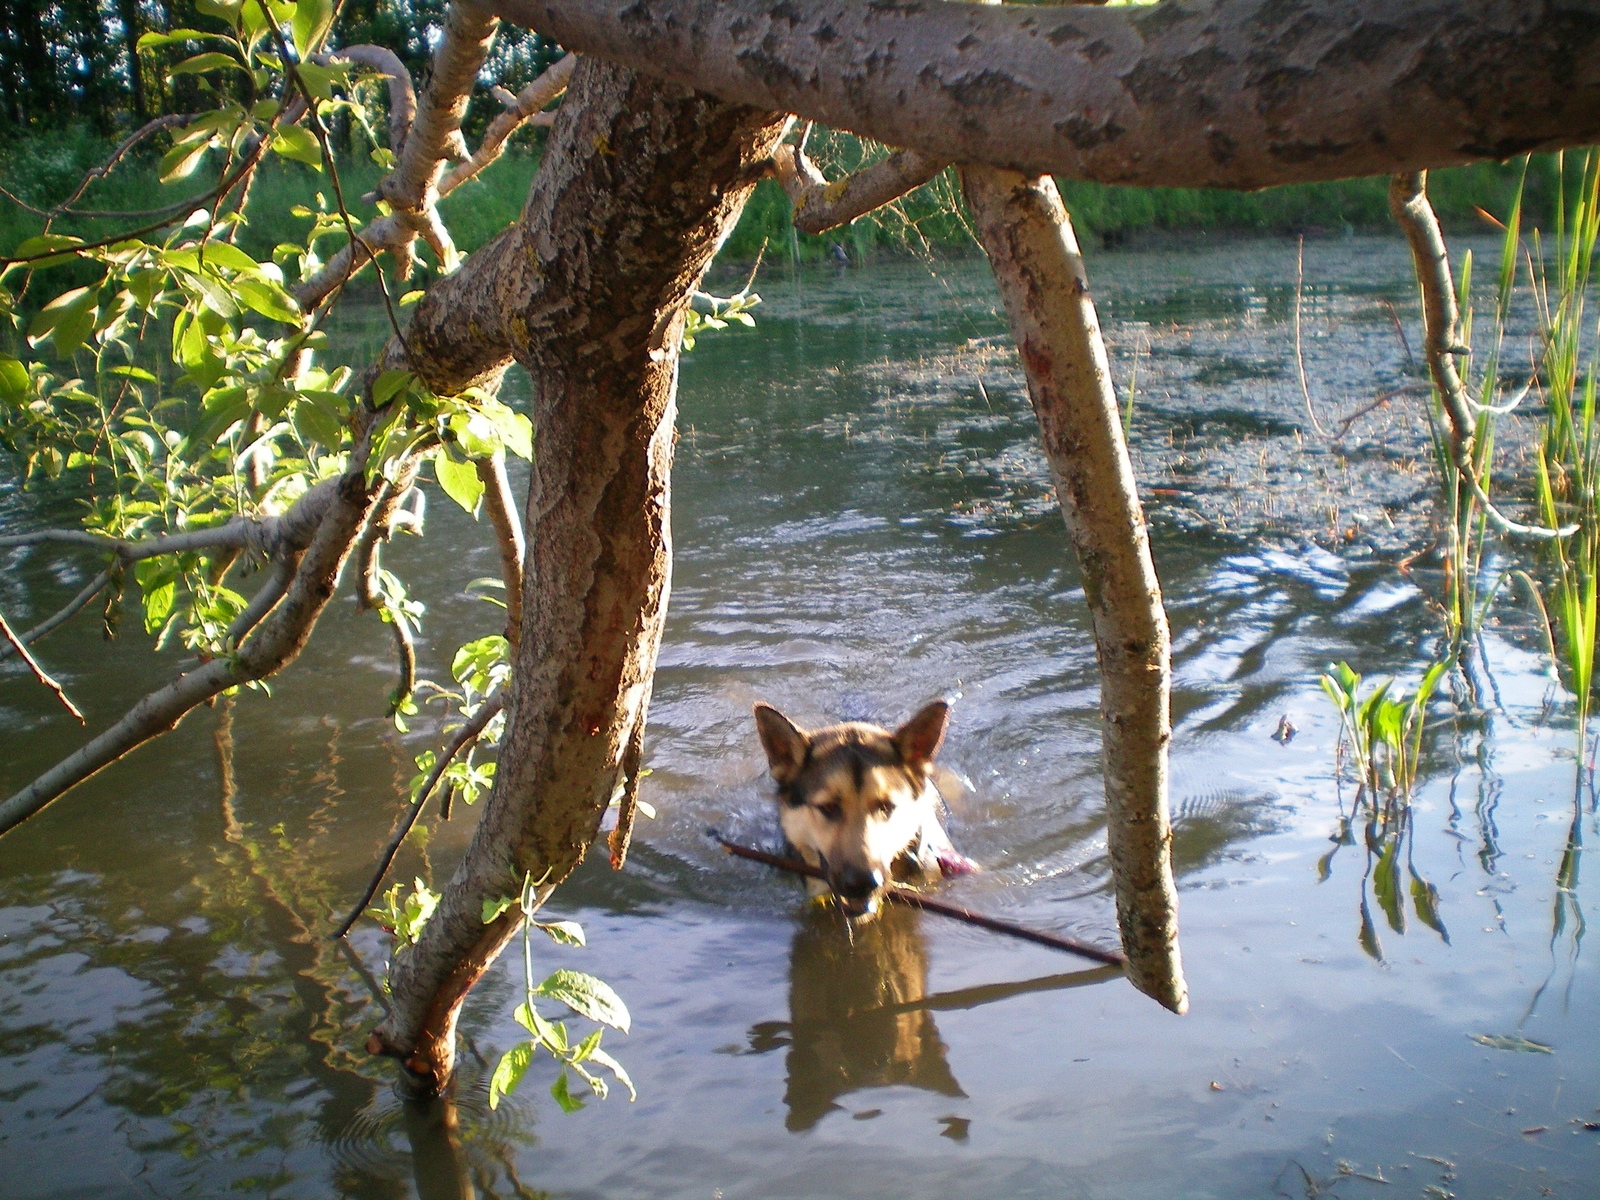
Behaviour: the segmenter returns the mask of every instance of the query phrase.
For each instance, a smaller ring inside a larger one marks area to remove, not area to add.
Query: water
[[[1599,837],[1588,793],[1577,799],[1566,706],[1509,603],[1487,649],[1504,709],[1474,726],[1436,725],[1410,829],[1386,864],[1339,821],[1352,799],[1333,779],[1334,719],[1314,680],[1329,659],[1414,681],[1432,644],[1425,569],[1392,565],[1426,523],[1426,432],[1414,397],[1363,416],[1337,447],[1311,436],[1293,362],[1294,246],[1266,242],[1102,256],[1092,264],[1120,379],[1138,369],[1134,430],[1175,637],[1173,795],[1191,1014],[1175,1018],[1091,964],[930,917],[898,913],[849,943],[783,879],[715,850],[704,827],[769,842],[775,823],[748,707],[765,698],[803,722],[864,715],[897,721],[934,695],[959,696],[943,761],[971,785],[951,820],[957,844],[987,869],[945,889],[962,904],[1085,939],[1114,937],[1100,816],[1095,668],[1077,580],[988,284],[977,264],[902,265],[764,281],[760,328],[707,337],[685,365],[676,484],[677,569],[650,730],[644,798],[657,808],[622,875],[593,862],[559,893],[556,911],[584,922],[589,948],[543,953],[612,981],[634,1010],[634,1033],[613,1046],[641,1090],[563,1117],[541,1066],[496,1113],[486,1109],[486,1069],[515,1038],[516,961],[501,963],[467,1005],[460,1081],[450,1104],[410,1108],[363,1049],[387,946],[371,927],[341,948],[324,935],[362,886],[430,729],[399,738],[382,718],[390,655],[383,627],[339,604],[274,694],[200,713],[0,843],[0,1197],[204,1196],[1021,1197],[1600,1195],[1599,976],[1582,936],[1594,879],[1556,886],[1570,840]],[[1383,302],[1409,310],[1410,285],[1397,239],[1308,245],[1303,352],[1325,428],[1413,374]],[[436,676],[456,640],[497,620],[460,585],[496,569],[484,530],[438,503],[426,543],[401,540],[392,562],[430,604],[421,658]],[[42,655],[98,726],[171,671],[131,634],[107,646],[82,620]],[[14,788],[74,745],[78,733],[13,664],[0,675],[0,787]],[[88,566],[17,554],[6,561],[0,603],[20,623],[69,595]],[[469,815],[403,852],[394,878],[444,877],[469,835]],[[11,528],[46,517],[13,489],[0,496],[0,521]],[[1285,746],[1270,737],[1285,715],[1300,732]]]

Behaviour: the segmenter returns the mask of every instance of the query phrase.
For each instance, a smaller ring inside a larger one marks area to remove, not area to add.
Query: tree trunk
[[[934,0],[482,0],[486,8],[577,50],[740,102],[789,112],[937,157],[1109,183],[1243,189],[1450,165],[1600,141],[1600,10],[1592,0],[1187,0],[1101,8],[1039,4],[980,5]]]
[[[507,345],[533,376],[536,449],[525,523],[529,548],[523,595],[524,616],[497,777],[470,848],[417,945],[395,960],[391,978],[393,1009],[368,1046],[400,1058],[421,1090],[442,1088],[453,1070],[455,1024],[461,1001],[518,928],[516,910],[485,926],[483,900],[516,895],[529,872],[545,895],[582,861],[612,797],[627,786],[628,748],[645,718],[670,583],[670,482],[679,342],[688,299],[761,173],[784,126],[779,116],[724,103],[593,61],[580,64],[519,227],[499,240],[479,271],[493,281],[490,288],[454,287],[453,320],[478,335],[478,356],[455,353],[452,369],[469,374],[492,369],[482,347]],[[432,348],[448,326],[443,311],[421,312],[418,345]]]
[[[1130,978],[1137,987],[1177,1013],[1187,1010],[1187,996],[1177,941],[1177,908],[1170,856],[1171,831],[1167,799],[1170,668],[1170,638],[1096,314],[1074,233],[1053,181],[986,167],[967,167],[962,172],[964,190],[1006,308],[1069,533],[1077,554],[1092,619],[1102,683],[1101,711],[1109,852],[1114,875],[1119,923]]]

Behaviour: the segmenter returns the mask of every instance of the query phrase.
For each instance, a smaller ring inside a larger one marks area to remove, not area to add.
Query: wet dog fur
[[[971,863],[956,853],[940,821],[941,799],[931,780],[933,762],[946,732],[950,708],[943,700],[929,704],[893,733],[871,723],[849,722],[807,732],[765,702],[754,705],[755,722],[778,790],[780,824],[790,845],[808,863],[826,871],[826,881],[808,880],[813,896],[831,889],[846,914],[859,917],[876,912],[885,886],[893,879],[932,878],[974,869]]]

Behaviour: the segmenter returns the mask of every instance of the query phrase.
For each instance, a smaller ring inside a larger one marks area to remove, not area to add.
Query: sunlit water
[[[1597,838],[1589,793],[1577,801],[1569,714],[1528,636],[1491,630],[1487,652],[1503,708],[1470,728],[1437,716],[1411,826],[1386,866],[1339,823],[1353,798],[1333,780],[1336,724],[1315,677],[1329,659],[1414,680],[1433,645],[1433,623],[1414,581],[1391,565],[1427,521],[1426,427],[1415,396],[1374,411],[1336,448],[1312,435],[1293,359],[1294,245],[1263,242],[1099,256],[1092,265],[1121,381],[1138,369],[1134,429],[1176,641],[1173,785],[1190,1015],[1175,1018],[1092,964],[937,919],[900,913],[846,942],[837,923],[806,912],[793,884],[709,846],[706,826],[771,844],[776,826],[748,708],[763,697],[802,721],[902,718],[934,695],[959,697],[943,761],[971,784],[951,819],[956,842],[986,869],[945,889],[968,906],[1103,943],[1115,937],[1102,842],[1094,660],[1077,579],[981,265],[901,265],[763,279],[759,329],[708,336],[685,363],[675,486],[676,574],[651,723],[644,797],[657,808],[622,875],[594,862],[558,894],[556,909],[585,923],[589,948],[540,954],[612,981],[634,1011],[634,1032],[613,1045],[641,1091],[562,1116],[541,1066],[492,1114],[484,1070],[515,1038],[516,961],[503,962],[469,1002],[454,1107],[408,1108],[365,1050],[387,939],[367,926],[343,948],[325,935],[366,879],[431,725],[399,738],[381,717],[390,671],[383,627],[340,603],[273,695],[203,712],[0,842],[0,1197],[317,1196],[869,1197],[1600,1196],[1600,974],[1582,942],[1594,871],[1556,886],[1569,841]],[[1397,239],[1308,245],[1303,349],[1324,428],[1414,376],[1384,303],[1409,311],[1411,289]],[[457,640],[496,627],[495,611],[457,589],[496,566],[483,529],[436,503],[426,543],[402,542],[391,561],[429,602],[423,664],[439,677]],[[87,619],[43,645],[43,657],[99,726],[173,669],[132,634],[103,644]],[[0,787],[11,790],[66,752],[81,734],[17,666],[0,673]],[[18,626],[69,596],[90,565],[16,553],[3,560],[0,603]],[[470,812],[404,853],[395,876],[444,878],[469,833]],[[0,521],[12,529],[43,516],[13,489],[0,493]],[[1270,737],[1284,715],[1300,732],[1285,746]]]

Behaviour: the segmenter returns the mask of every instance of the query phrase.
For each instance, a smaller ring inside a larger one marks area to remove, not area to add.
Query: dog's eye
[[[828,821],[835,822],[842,818],[842,806],[836,801],[829,801],[815,806],[818,812]]]
[[[875,815],[885,818],[892,816],[896,807],[893,801],[889,800],[882,800],[874,808]]]

